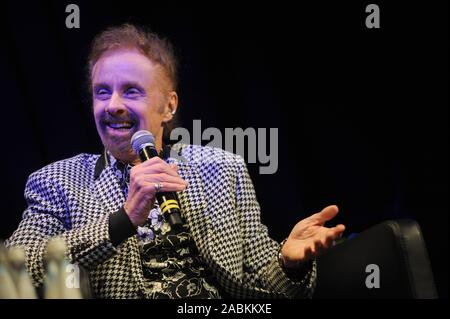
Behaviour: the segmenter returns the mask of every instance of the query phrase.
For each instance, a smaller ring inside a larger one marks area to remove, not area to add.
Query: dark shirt
[[[178,230],[171,229],[170,225],[164,218],[156,201],[154,208],[150,211],[149,216],[145,224],[137,228],[137,237],[141,254],[142,266],[145,280],[146,297],[158,299],[183,298],[190,298],[217,299],[223,297],[219,286],[200,254],[190,233],[188,224],[184,221],[183,226]],[[128,194],[130,170],[132,166],[116,160],[110,156],[112,166],[118,179],[126,199]],[[125,214],[124,209],[119,214]]]

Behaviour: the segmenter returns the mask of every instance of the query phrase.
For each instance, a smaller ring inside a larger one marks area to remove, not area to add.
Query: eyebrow
[[[122,89],[125,88],[135,87],[141,91],[145,92],[145,90],[143,86],[137,82],[133,81],[128,81],[121,83],[120,86]],[[99,82],[101,83],[95,83],[93,86],[94,91],[95,91],[102,88],[110,88],[110,86],[108,83],[104,82]]]

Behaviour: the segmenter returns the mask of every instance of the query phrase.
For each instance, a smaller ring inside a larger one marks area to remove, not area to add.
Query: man
[[[331,245],[344,231],[344,225],[328,228],[322,225],[337,214],[337,206],[331,206],[297,223],[286,240],[281,245],[269,238],[266,226],[261,224],[259,206],[244,162],[241,157],[221,150],[191,145],[163,145],[163,139],[176,113],[178,102],[176,90],[176,62],[170,43],[129,24],[105,30],[94,39],[89,58],[89,73],[93,102],[93,111],[97,130],[105,148],[102,155],[83,154],[48,165],[30,176],[25,191],[28,207],[18,228],[7,242],[9,246],[18,245],[26,247],[28,269],[36,285],[42,285],[45,275],[45,251],[48,240],[56,236],[62,237],[68,245],[67,258],[88,270],[95,297],[106,298],[222,298],[226,297],[251,298],[288,298],[311,297],[315,281],[315,257]],[[178,192],[184,226],[179,230],[172,229],[161,214],[155,195],[159,191]],[[155,136],[155,148],[161,152],[161,158],[156,157],[142,163],[130,144],[131,135],[140,130],[148,130]],[[188,160],[183,161],[168,155],[175,153]]]

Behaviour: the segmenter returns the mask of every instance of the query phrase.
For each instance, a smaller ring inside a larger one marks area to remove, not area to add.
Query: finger
[[[135,166],[145,166],[154,165],[160,163],[167,163],[159,157],[155,156]]]
[[[169,164],[172,170],[173,170],[178,173],[178,166],[174,163],[170,163],[172,164]]]
[[[312,254],[315,256],[316,255],[317,255],[320,243],[320,239],[315,239],[312,244],[311,247]]]
[[[328,236],[324,239],[323,244],[324,248],[327,249],[333,246],[334,246],[335,239],[333,235],[329,235],[331,236]]]
[[[175,170],[167,163],[161,159],[159,158],[153,158],[135,167],[140,171],[142,171],[146,173],[147,174],[160,173],[165,173],[169,174],[173,176],[179,176],[177,170]]]
[[[150,174],[142,175],[141,177],[144,182],[151,183],[160,183],[158,182],[167,183],[178,184],[180,185],[187,186],[188,182],[177,176],[177,177],[165,173],[162,173],[158,174]]]
[[[338,225],[330,229],[333,231],[333,232],[336,239],[341,237],[343,233],[345,230],[345,226],[341,224]]]
[[[337,206],[336,205],[332,205],[323,209],[319,214],[319,218],[322,219],[323,222],[325,222],[330,220],[336,216],[339,210]]]
[[[304,255],[302,260],[305,261],[309,260],[315,257],[314,256],[314,255],[312,251],[312,248],[308,246],[304,250]]]
[[[320,243],[322,247],[322,248],[327,249],[330,245],[332,242],[334,237],[334,233],[330,230],[328,230],[317,238],[321,239],[320,240]]]
[[[332,229],[330,229],[330,234],[327,240],[327,241],[331,241],[331,243],[329,247],[332,247],[336,245],[336,241],[342,237],[343,232],[345,229],[345,227],[338,227],[338,230]],[[342,224],[341,226],[343,226]]]
[[[342,232],[340,229],[338,230],[335,229],[335,227],[329,229],[327,229],[329,230],[325,233],[323,243],[325,244],[326,248],[328,248],[334,245],[333,243],[338,239],[342,237]]]
[[[164,182],[163,184],[162,182],[162,187],[159,192],[178,192],[182,191],[187,187],[184,185],[176,183]],[[155,183],[145,183],[145,189],[153,194],[157,193],[156,192]]]
[[[315,240],[314,243],[314,252],[316,257],[323,253],[324,250],[321,240]]]
[[[316,223],[321,224],[321,225],[330,220],[336,216],[339,210],[337,206],[335,205],[331,205],[326,207],[320,212],[310,216],[309,218],[315,220]]]
[[[151,166],[145,167],[140,168],[138,172],[134,172],[137,174],[144,175],[165,174],[171,175],[171,176],[180,178],[180,176],[177,171],[173,169],[166,163],[156,163]]]

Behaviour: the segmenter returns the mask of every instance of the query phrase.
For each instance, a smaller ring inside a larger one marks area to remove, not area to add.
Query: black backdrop
[[[349,233],[360,231],[374,224],[390,218],[414,218],[422,227],[441,296],[448,296],[448,17],[447,2],[405,2],[387,3],[378,1],[381,11],[381,29],[367,29],[364,24],[366,3],[344,1],[315,4],[280,2],[245,4],[241,2],[214,4],[179,4],[128,0],[115,3],[111,1],[2,1],[0,65],[3,142],[2,163],[3,171],[2,212],[0,238],[7,238],[17,226],[26,204],[22,196],[27,175],[47,164],[83,152],[98,153],[101,147],[95,128],[85,87],[85,60],[90,40],[96,33],[110,25],[131,22],[148,25],[155,31],[169,37],[175,45],[180,59],[180,110],[183,126],[190,129],[193,119],[201,119],[203,128],[216,127],[222,130],[227,127],[279,128],[279,169],[275,175],[260,175],[256,164],[248,165],[262,209],[262,219],[269,227],[271,236],[279,241],[286,236],[296,221],[332,203],[338,204],[342,211],[336,221],[345,223]],[[78,4],[81,11],[81,29],[65,28],[65,7],[70,3]]]

